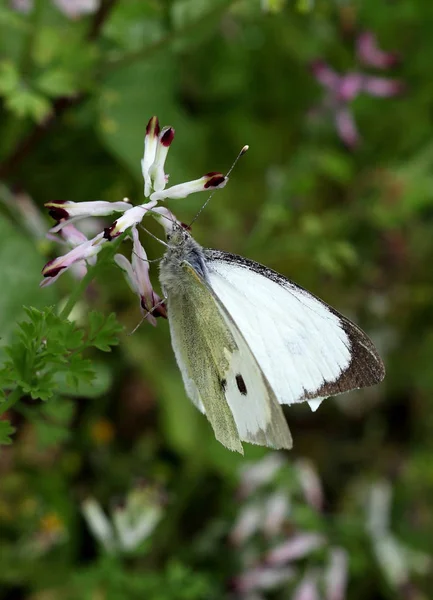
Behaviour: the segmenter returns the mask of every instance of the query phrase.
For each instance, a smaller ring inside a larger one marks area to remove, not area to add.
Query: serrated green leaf
[[[5,106],[19,118],[31,117],[36,122],[42,122],[51,112],[51,104],[46,98],[30,89],[22,88],[11,93],[5,100]]]
[[[0,420],[0,445],[8,445],[12,443],[12,441],[10,437],[16,430],[15,428],[11,426],[10,422],[6,420]]]
[[[115,314],[111,313],[108,317],[100,313],[94,311],[89,314],[89,330],[88,343],[103,351],[107,352],[111,351],[111,346],[118,345],[120,333],[123,331],[123,327],[117,321]]]
[[[77,397],[96,398],[106,393],[110,388],[112,381],[112,371],[105,363],[93,361],[92,366],[94,376],[91,380],[80,379],[77,384],[72,387],[67,383],[67,372],[63,371],[59,372],[54,375],[54,381],[59,394],[67,395]]]

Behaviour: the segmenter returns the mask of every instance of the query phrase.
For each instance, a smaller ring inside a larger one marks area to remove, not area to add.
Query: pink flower
[[[325,574],[326,600],[345,600],[348,574],[348,553],[342,548],[333,548],[330,553],[330,561]]]
[[[301,558],[322,547],[326,542],[324,536],[316,533],[300,533],[293,536],[286,541],[270,550],[266,557],[266,563],[274,565],[281,565]]]
[[[317,581],[317,576],[311,572],[307,572],[307,573],[296,588],[291,600],[320,600],[320,599]]]
[[[339,74],[323,60],[318,60],[312,63],[311,68],[314,77],[326,90],[323,102],[323,108],[332,114],[336,129],[340,138],[348,148],[354,148],[359,142],[360,138],[350,106],[351,102],[355,100],[362,92],[372,96],[385,98],[399,95],[404,89],[404,84],[399,80],[374,76],[358,71],[350,71],[344,74]],[[372,33],[363,33],[358,39],[358,54],[365,64],[384,68],[392,63],[390,55],[384,53],[377,48],[374,37]]]
[[[149,265],[146,253],[140,242],[137,228],[132,228],[133,244],[133,248],[131,262],[124,256],[120,254],[116,254],[114,258],[116,263],[124,272],[126,278],[133,292],[137,294],[140,300],[141,312],[151,325],[156,326],[156,316],[167,317],[166,309],[164,304],[160,297],[154,292],[149,275]]]
[[[46,279],[41,282],[41,288],[55,282],[59,276],[79,261],[85,260],[88,261],[97,255],[102,248],[102,244],[105,242],[102,232],[95,237],[82,243],[74,248],[66,254],[48,262],[44,267],[42,271],[42,274]]]
[[[394,53],[385,52],[379,48],[376,37],[372,31],[365,31],[358,36],[356,44],[357,56],[362,64],[380,69],[389,68],[395,66],[398,62],[398,55]]]

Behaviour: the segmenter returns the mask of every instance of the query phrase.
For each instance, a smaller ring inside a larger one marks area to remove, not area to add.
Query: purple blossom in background
[[[297,523],[296,510],[300,502],[304,507],[306,502],[315,519],[322,517],[324,495],[320,479],[312,463],[300,458],[295,468],[291,469],[290,477],[284,484],[284,476],[287,472],[288,466],[282,454],[276,452],[269,454],[261,460],[246,466],[241,469],[238,496],[240,504],[238,516],[229,534],[229,539],[234,546],[242,564],[241,571],[230,581],[230,587],[236,598],[244,600],[257,600],[263,598],[262,592],[279,590],[289,600],[345,600],[349,560],[347,551],[334,545],[322,531],[306,530],[304,524]],[[316,565],[321,555],[327,556],[324,563],[312,569],[308,565],[310,557]],[[325,592],[322,597],[318,590]]]
[[[400,94],[404,88],[403,82],[397,79],[388,79],[380,76],[372,75],[359,71],[349,71],[343,74],[339,74],[323,60],[317,60],[311,66],[313,76],[325,89],[325,95],[321,108],[332,115],[338,135],[347,147],[353,149],[359,142],[360,138],[350,105],[361,93],[383,98],[392,97]],[[381,69],[393,66],[398,62],[395,54],[383,52],[378,46],[373,32],[364,32],[357,37],[356,51],[357,57],[363,65]]]
[[[71,19],[76,19],[82,16],[96,12],[98,9],[100,4],[100,0],[52,0],[52,3],[66,16]],[[34,3],[33,0],[11,0],[11,7],[19,12],[28,13],[32,11]]]

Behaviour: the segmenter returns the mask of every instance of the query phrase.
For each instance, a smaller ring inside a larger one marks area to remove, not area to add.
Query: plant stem
[[[8,411],[21,397],[23,395],[20,387],[17,387],[17,388],[9,393],[5,401],[0,403],[0,415],[1,415]]]
[[[168,33],[155,42],[144,48],[134,52],[125,55],[117,59],[110,61],[101,67],[102,75],[108,73],[136,62],[147,58],[151,55],[175,40],[192,31],[202,24],[215,20],[220,15],[240,0],[227,0],[223,3],[214,7],[207,13],[188,23],[184,26]]]
[[[94,278],[96,274],[96,265],[88,268],[86,275],[84,277],[75,288],[71,294],[66,304],[62,310],[59,316],[63,319],[67,319],[78,300],[88,286]]]

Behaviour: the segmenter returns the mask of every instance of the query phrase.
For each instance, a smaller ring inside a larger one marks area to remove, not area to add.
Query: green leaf
[[[29,117],[38,122],[42,121],[51,113],[51,104],[46,98],[29,89],[22,88],[10,94],[5,101],[5,106],[19,118]]]
[[[75,397],[96,398],[101,396],[108,392],[111,386],[112,380],[112,370],[106,363],[93,361],[92,366],[92,373],[93,377],[91,380],[85,379],[79,379],[74,386],[68,385],[67,376],[67,372],[62,371],[55,373],[54,378],[55,385],[58,393],[63,395],[67,395]]]
[[[4,420],[0,420],[0,445],[8,445],[12,443],[10,436],[16,431],[14,427],[12,427],[9,421]]]
[[[117,322],[116,315],[112,312],[107,318],[101,313],[94,311],[89,314],[89,326],[88,343],[103,351],[107,352],[111,351],[111,346],[117,345],[119,342],[119,336],[124,328]]]
[[[8,60],[5,60],[0,63],[0,94],[7,96],[13,93],[19,85],[20,77],[19,73],[14,63]]]
[[[115,71],[106,77],[101,93],[99,106],[100,116],[99,128],[102,139],[111,152],[127,164],[138,180],[142,179],[140,163],[143,152],[143,143],[146,125],[150,117],[156,114],[164,118],[162,125],[171,124],[181,133],[175,140],[176,153],[171,152],[167,163],[167,167],[173,182],[185,179],[184,167],[191,156],[191,150],[200,146],[198,131],[194,121],[188,119],[175,102],[176,93],[175,88],[178,68],[170,52],[160,51],[140,62],[135,62]]]
[[[58,69],[46,70],[35,82],[36,87],[42,92],[52,97],[56,97],[64,95],[73,95],[77,90],[77,86],[70,74],[66,71]]]
[[[17,321],[24,317],[24,305],[30,304],[37,309],[47,304],[51,304],[55,301],[56,295],[55,287],[51,287],[43,289],[39,288],[41,277],[40,272],[45,261],[37,251],[36,242],[17,228],[7,219],[0,215],[0,270],[2,274],[2,292],[0,296],[0,344],[4,345],[7,341],[9,336]]]

